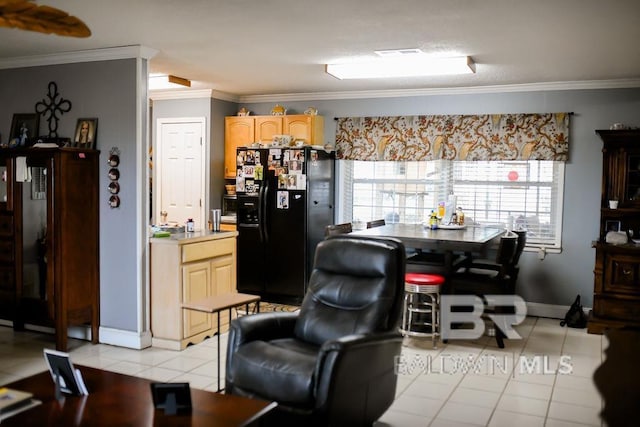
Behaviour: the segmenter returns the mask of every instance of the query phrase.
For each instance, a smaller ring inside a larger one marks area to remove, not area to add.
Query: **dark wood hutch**
[[[99,248],[98,167],[99,151],[68,148],[30,148],[0,148],[0,271],[0,319],[12,321],[14,329],[21,330],[27,324],[55,328],[56,349],[66,352],[68,327],[78,325],[90,325],[92,342],[98,343],[99,311]],[[21,179],[33,172],[31,182]],[[37,171],[39,188],[34,190],[36,173]]]
[[[603,160],[600,229],[599,238],[593,245],[596,251],[594,274],[594,294],[593,309],[589,317],[588,333],[601,333],[609,328],[632,327],[640,327],[640,244],[635,244],[632,239],[640,239],[640,130],[596,130],[603,142]],[[615,244],[606,243],[606,232],[617,228],[628,233],[628,243]],[[618,200],[618,206],[615,210],[609,207],[609,200]]]

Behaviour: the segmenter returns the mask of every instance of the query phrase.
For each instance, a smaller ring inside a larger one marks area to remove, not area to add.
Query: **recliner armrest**
[[[384,411],[391,403],[395,395],[396,359],[400,356],[403,337],[396,331],[374,334],[355,334],[346,336],[324,343],[320,349],[316,366],[316,408],[333,408],[332,412],[338,410],[342,417],[350,418],[349,413],[356,419],[355,414],[363,411],[368,413],[373,411],[372,421],[382,414],[376,411]],[[375,388],[380,396],[387,395],[378,402],[387,402],[388,405],[377,408],[365,408],[359,407],[367,401],[366,396]],[[327,415],[331,418],[336,413]]]
[[[365,346],[399,338],[403,338],[399,332],[383,332],[385,333],[367,334],[353,334],[341,337],[335,340],[324,342],[320,349],[320,353],[332,351],[344,351],[357,346]]]
[[[274,339],[292,337],[296,321],[298,316],[298,312],[272,312],[268,313],[260,313],[234,319],[230,324],[228,344],[228,355],[234,352],[239,345],[258,339],[260,340],[269,341]]]

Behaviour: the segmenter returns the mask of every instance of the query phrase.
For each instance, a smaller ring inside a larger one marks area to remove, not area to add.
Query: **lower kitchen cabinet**
[[[168,238],[151,238],[151,314],[152,346],[178,350],[183,349],[191,343],[196,344],[218,332],[217,315],[183,308],[184,304],[219,295],[236,292],[236,241],[237,231],[213,233],[209,232],[180,234],[173,235]],[[220,331],[224,332],[228,327],[228,313],[221,313]]]

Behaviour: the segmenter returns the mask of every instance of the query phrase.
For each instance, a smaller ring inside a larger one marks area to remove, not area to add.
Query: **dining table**
[[[444,255],[443,267],[444,275],[447,276],[453,272],[455,266],[454,262],[457,258],[455,254],[461,253],[467,256],[485,256],[488,250],[496,239],[506,232],[504,228],[492,226],[469,225],[461,226],[449,226],[445,228],[432,229],[428,226],[423,224],[395,223],[390,223],[380,226],[366,229],[354,230],[351,234],[355,235],[382,238],[394,238],[399,240],[408,248]]]

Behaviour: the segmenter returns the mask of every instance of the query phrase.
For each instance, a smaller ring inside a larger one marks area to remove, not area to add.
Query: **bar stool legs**
[[[405,277],[405,292],[403,308],[403,313],[400,331],[404,336],[423,337],[428,337],[432,338],[433,347],[436,348],[438,339],[440,336],[440,289],[446,279],[443,276],[434,274],[412,273],[407,273]]]

